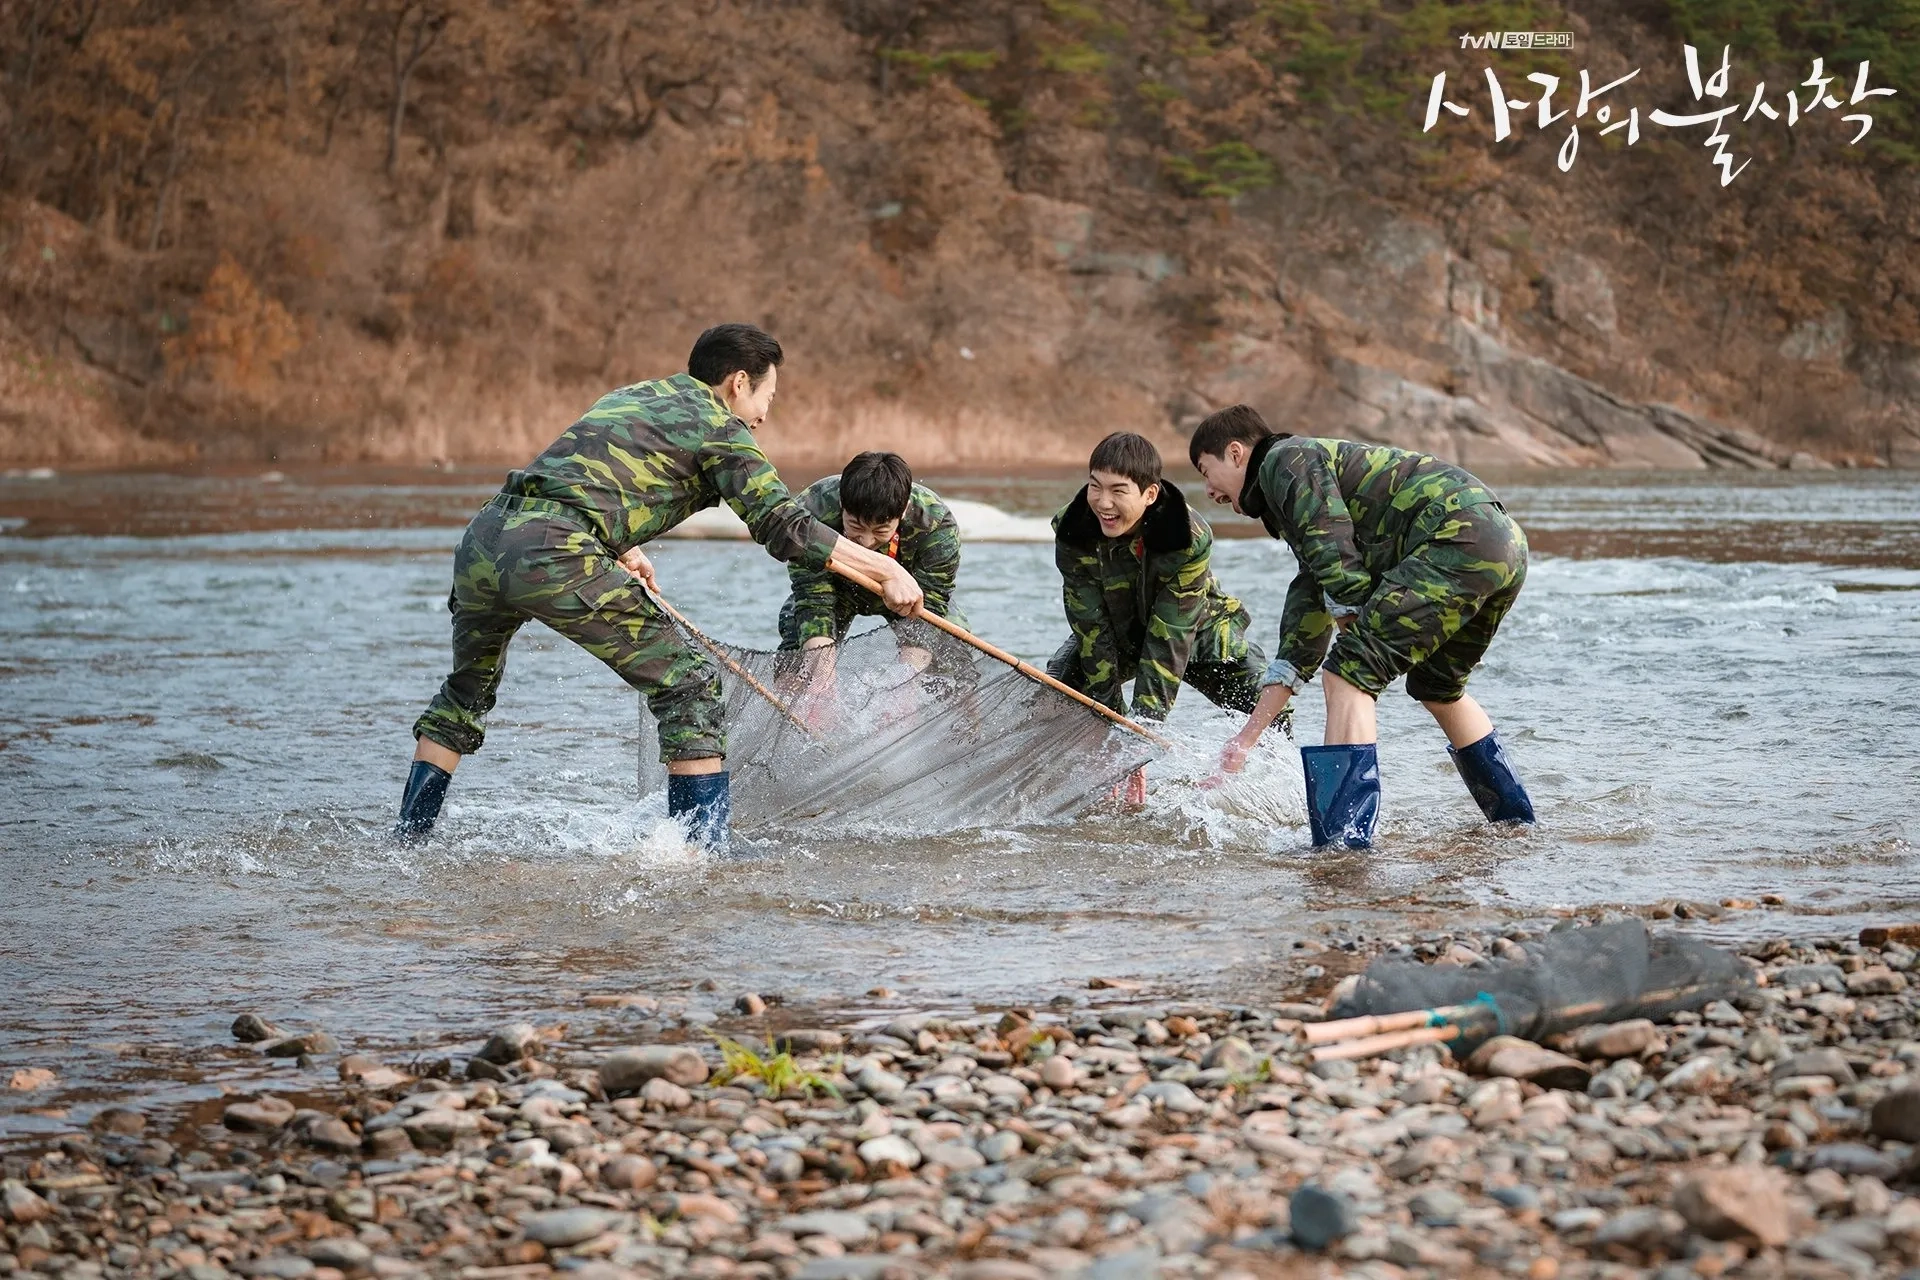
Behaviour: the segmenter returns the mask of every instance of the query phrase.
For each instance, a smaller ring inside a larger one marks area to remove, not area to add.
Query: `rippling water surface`
[[[448,562],[461,525],[498,477],[331,473],[280,478],[117,475],[0,479],[0,842],[9,890],[0,900],[0,1074],[28,1064],[59,1070],[74,1106],[137,1086],[161,1097],[212,1086],[227,1022],[247,1008],[392,1052],[477,1034],[507,1016],[577,1017],[581,991],[681,989],[711,976],[717,1005],[750,988],[833,1002],[884,984],[915,1007],[1044,998],[1114,974],[1193,994],[1252,998],[1276,980],[1294,940],[1592,906],[1783,895],[1786,907],[1727,915],[1712,932],[1834,932],[1920,903],[1912,817],[1920,776],[1920,475],[1532,477],[1501,486],[1536,548],[1527,588],[1474,683],[1532,789],[1542,822],[1533,834],[1501,838],[1480,825],[1432,723],[1397,687],[1382,700],[1383,844],[1363,858],[1308,853],[1296,755],[1273,750],[1223,794],[1192,787],[1233,722],[1189,692],[1170,724],[1185,751],[1158,767],[1147,814],[946,837],[785,835],[776,858],[710,865],[681,845],[637,783],[635,699],[594,660],[534,625],[518,637],[486,749],[459,771],[435,845],[401,853],[381,843],[403,780],[410,723],[445,671]],[[785,570],[751,545],[685,542],[660,546],[661,584],[711,635],[770,646]],[[1049,546],[999,542],[966,549],[960,603],[982,634],[1037,662],[1065,635]],[[1270,646],[1292,560],[1277,542],[1223,535],[1214,563]],[[935,481],[1015,512],[1042,513],[1072,492],[1071,477]],[[0,1135],[58,1123],[0,1098]],[[1318,740],[1318,688],[1301,700],[1302,741]]]

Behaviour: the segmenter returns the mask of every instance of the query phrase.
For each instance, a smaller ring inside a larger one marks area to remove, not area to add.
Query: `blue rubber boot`
[[[1495,734],[1490,732],[1487,736],[1463,748],[1447,748],[1470,793],[1490,822],[1535,823],[1535,813],[1529,797]]]
[[[393,837],[398,842],[410,845],[423,842],[433,829],[440,812],[450,781],[450,772],[427,761],[415,760],[411,765]]]
[[[730,777],[726,771],[697,775],[668,775],[668,813],[670,817],[688,816],[691,839],[716,854],[728,854],[730,845]]]
[[[1307,804],[1314,847],[1341,845],[1349,849],[1371,848],[1379,813],[1380,786],[1376,744],[1342,744],[1301,748],[1305,775]]]

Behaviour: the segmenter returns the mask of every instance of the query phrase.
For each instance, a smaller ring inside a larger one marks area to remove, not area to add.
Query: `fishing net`
[[[1523,945],[1524,956],[1460,966],[1427,965],[1409,957],[1385,957],[1370,964],[1355,987],[1330,1013],[1338,1018],[1470,1005],[1470,1011],[1449,1019],[1464,1028],[1454,1050],[1462,1055],[1498,1033],[1537,1041],[1579,1026],[1643,1017],[1657,1019],[1737,995],[1751,983],[1750,971],[1737,955],[1673,932],[1651,934],[1642,921],[1629,919],[1590,926],[1558,929]]]
[[[722,669],[735,832],[739,833],[804,824],[811,828],[869,826],[926,833],[1047,823],[1073,818],[1104,799],[1133,769],[1155,758],[1155,747],[1067,698],[918,620],[904,620],[850,636],[834,647],[832,680],[807,679],[802,654],[717,646],[818,732],[816,742],[735,674]],[[643,790],[665,787],[652,717],[640,700],[640,771]]]

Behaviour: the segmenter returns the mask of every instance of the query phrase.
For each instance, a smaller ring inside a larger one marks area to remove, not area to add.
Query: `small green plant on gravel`
[[[723,1057],[723,1065],[714,1077],[715,1084],[723,1084],[742,1077],[761,1081],[769,1095],[777,1097],[792,1091],[800,1091],[810,1098],[817,1089],[839,1100],[842,1096],[831,1080],[822,1074],[801,1068],[789,1051],[764,1057],[750,1047],[725,1038],[715,1041]]]
[[[1229,1075],[1227,1084],[1237,1090],[1243,1091],[1253,1086],[1270,1082],[1272,1070],[1272,1057],[1263,1055],[1250,1072],[1241,1073],[1237,1072]]]

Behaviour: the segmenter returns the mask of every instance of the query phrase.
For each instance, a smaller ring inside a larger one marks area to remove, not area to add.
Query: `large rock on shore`
[[[1731,1240],[1749,1236],[1770,1247],[1779,1247],[1792,1239],[1791,1212],[1786,1193],[1785,1180],[1778,1170],[1759,1167],[1739,1166],[1702,1171],[1685,1180],[1674,1194],[1673,1206],[1691,1227],[1713,1240]]]
[[[683,1045],[650,1045],[619,1050],[603,1061],[599,1069],[600,1084],[609,1095],[639,1091],[649,1080],[662,1079],[679,1086],[691,1086],[706,1081],[710,1072],[704,1057],[696,1050]]]

